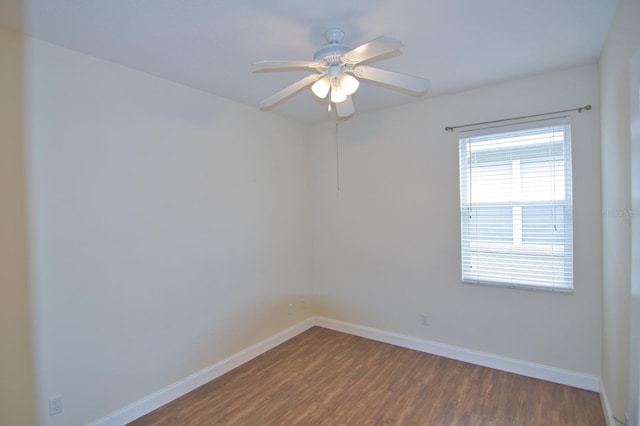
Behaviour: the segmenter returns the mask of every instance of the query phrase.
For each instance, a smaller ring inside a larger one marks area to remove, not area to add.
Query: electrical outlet
[[[56,415],[62,412],[62,396],[56,396],[49,399],[49,415],[52,416]]]
[[[421,316],[420,314],[421,324],[424,326],[428,326],[429,324],[429,319],[428,315],[422,314]]]
[[[289,303],[287,307],[287,313],[290,317],[293,314],[294,310],[294,305],[293,303]]]

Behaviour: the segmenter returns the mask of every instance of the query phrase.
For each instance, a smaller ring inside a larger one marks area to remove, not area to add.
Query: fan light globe
[[[314,95],[321,99],[325,99],[327,96],[331,87],[330,81],[327,77],[323,77],[312,85],[312,91]]]
[[[335,103],[339,103],[344,102],[347,98],[347,96],[343,89],[338,85],[336,85],[332,88],[331,93],[331,102]]]
[[[356,92],[360,84],[358,80],[354,77],[350,75],[345,73],[340,78],[340,85],[345,94],[349,96]]]

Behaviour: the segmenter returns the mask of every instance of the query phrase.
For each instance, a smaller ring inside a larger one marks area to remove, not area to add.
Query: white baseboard
[[[600,387],[599,377],[515,359],[449,345],[404,335],[322,317],[315,317],[315,325],[390,344],[440,356],[513,373],[534,378],[588,390],[598,392]]]
[[[197,388],[245,363],[267,351],[281,344],[314,326],[314,318],[309,318],[231,356],[158,391],[117,411],[110,414],[92,423],[91,426],[122,426],[176,399]]]
[[[606,393],[606,390],[603,382],[600,379],[600,398],[607,426],[615,426],[615,422],[608,397]]]
[[[461,361],[535,378],[601,393],[601,399],[608,424],[610,426],[611,412],[604,390],[598,377],[561,369],[458,347],[341,321],[316,316],[303,321],[244,350],[187,377],[92,423],[91,426],[121,426],[138,418],[176,399],[243,364],[314,326],[318,326],[394,345]]]

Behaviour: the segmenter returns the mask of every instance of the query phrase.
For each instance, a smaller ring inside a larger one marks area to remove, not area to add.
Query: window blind
[[[460,156],[460,176],[462,255],[462,282],[513,287],[520,287],[565,292],[573,292],[573,247],[570,123],[566,121],[535,122],[535,127],[525,127],[486,129],[468,134],[459,140]]]

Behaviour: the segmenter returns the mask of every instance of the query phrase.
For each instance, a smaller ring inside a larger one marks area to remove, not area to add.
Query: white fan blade
[[[322,64],[318,62],[303,61],[271,60],[262,60],[264,61],[259,61],[252,64],[254,67],[259,68],[254,72],[267,71],[289,70],[296,69],[306,69],[317,70]]]
[[[359,66],[353,69],[353,74],[357,77],[397,88],[411,93],[415,95],[420,95],[427,91],[430,82],[426,79],[409,75],[381,69],[367,66]]]
[[[355,111],[353,102],[351,96],[347,96],[347,98],[345,101],[335,104],[338,117],[344,118],[353,115]]]
[[[344,62],[348,64],[356,64],[399,49],[402,47],[402,43],[398,40],[388,37],[382,36],[353,49],[342,56]]]
[[[273,95],[263,100],[259,105],[261,109],[268,109],[274,106],[289,97],[293,95],[299,91],[312,84],[316,81],[324,76],[326,74],[311,74],[280,91]]]

